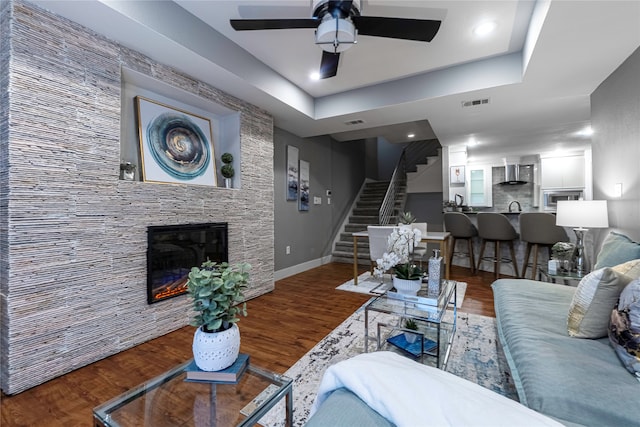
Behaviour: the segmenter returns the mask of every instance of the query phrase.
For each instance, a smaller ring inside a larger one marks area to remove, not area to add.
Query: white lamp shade
[[[557,205],[556,220],[556,225],[567,227],[592,228],[605,228],[609,226],[608,221],[607,200],[570,200],[568,201],[558,201]]]

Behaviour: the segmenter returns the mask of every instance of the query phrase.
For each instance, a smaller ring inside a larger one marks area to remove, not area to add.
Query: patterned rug
[[[497,341],[497,335],[495,318],[458,312],[457,329],[447,367],[447,371],[511,398],[517,401],[517,396],[507,363]],[[294,426],[303,426],[307,421],[322,375],[328,366],[362,353],[364,349],[364,311],[361,307],[314,347],[284,374],[294,380],[293,390]],[[267,414],[260,423],[267,426],[282,426],[283,412],[282,407]],[[370,324],[388,321],[388,315],[380,313],[370,313]],[[369,343],[371,352],[375,341],[370,339]]]

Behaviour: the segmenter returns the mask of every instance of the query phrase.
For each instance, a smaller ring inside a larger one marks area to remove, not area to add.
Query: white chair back
[[[382,258],[383,253],[387,252],[388,244],[388,240],[389,236],[396,227],[394,226],[368,226],[369,246],[370,260],[375,262],[377,259]]]

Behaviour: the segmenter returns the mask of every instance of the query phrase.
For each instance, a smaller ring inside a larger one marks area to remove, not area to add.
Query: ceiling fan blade
[[[320,20],[313,18],[307,18],[303,19],[231,19],[230,23],[233,28],[238,31],[253,30],[291,29],[304,28],[317,28],[320,22]]]
[[[373,17],[365,16],[353,16],[351,17],[360,35],[374,36],[408,40],[430,42],[436,35],[441,25],[441,21],[435,20],[425,20],[405,18]]]
[[[340,53],[334,53],[323,51],[323,53],[320,68],[320,79],[324,79],[336,76],[339,61]]]

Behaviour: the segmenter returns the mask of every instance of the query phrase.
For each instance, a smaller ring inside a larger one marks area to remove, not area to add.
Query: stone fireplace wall
[[[70,21],[51,14],[25,1],[0,2],[0,26],[3,34],[0,67],[0,138],[2,169],[0,176],[0,220],[1,381],[2,391],[12,395],[70,371],[187,325],[191,316],[189,297],[182,296],[148,306],[146,299],[146,226],[203,222],[229,222],[229,261],[246,261],[252,265],[251,287],[246,296],[251,298],[273,289],[274,258],[273,177],[273,118],[264,111],[113,42]],[[119,181],[122,66],[240,113],[240,172],[243,181],[240,189]]]

